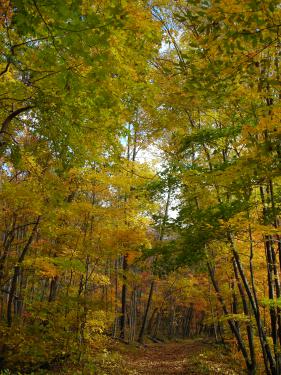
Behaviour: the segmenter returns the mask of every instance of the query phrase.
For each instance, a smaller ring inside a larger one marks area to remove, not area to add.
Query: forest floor
[[[196,339],[172,341],[157,344],[149,342],[142,346],[134,344],[129,345],[116,340],[111,342],[109,350],[105,350],[102,354],[96,355],[89,361],[78,367],[77,364],[67,363],[56,366],[49,370],[42,370],[31,373],[35,375],[56,375],[60,374],[67,375],[91,375],[95,374],[100,375],[211,375],[215,374],[226,375],[241,375],[246,374],[240,360],[232,356],[230,351],[226,349],[223,345],[219,345],[209,339]],[[7,371],[7,375],[15,374]]]
[[[179,342],[173,342],[161,344],[149,344],[143,347],[131,349],[122,354],[126,362],[129,369],[136,375],[203,375],[210,374],[237,375],[244,374],[243,370],[223,348],[206,341],[198,339],[199,340],[187,340]]]

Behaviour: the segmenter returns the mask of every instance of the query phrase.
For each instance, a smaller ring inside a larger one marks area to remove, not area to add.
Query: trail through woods
[[[96,1],[76,0],[0,0],[0,375],[24,374],[49,375],[49,369],[64,375],[242,374],[245,367],[249,374],[281,375],[281,95],[280,88],[281,66],[281,0],[100,0]],[[230,351],[214,343],[214,338],[224,340]],[[171,342],[158,344],[154,337]],[[201,339],[183,341],[183,338],[205,337]],[[136,342],[148,344],[137,349]]]
[[[136,375],[189,375],[214,374],[235,375],[242,374],[244,370],[236,368],[233,362],[223,350],[219,350],[212,344],[199,340],[189,340],[184,342],[174,343],[149,345],[126,354],[124,359],[128,360],[128,366],[135,371]]]

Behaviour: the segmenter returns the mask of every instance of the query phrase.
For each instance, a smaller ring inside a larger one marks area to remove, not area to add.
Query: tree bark
[[[10,290],[8,299],[7,310],[7,321],[9,328],[12,324],[12,306],[14,299],[17,287],[17,281],[19,276],[20,270],[21,265],[25,258],[27,252],[32,242],[37,230],[40,220],[41,216],[38,216],[37,220],[27,241],[27,242],[24,247],[15,267],[14,268],[14,273],[12,278]]]
[[[142,323],[141,329],[139,335],[138,342],[143,343],[144,337],[145,332],[147,323],[149,310],[151,305],[154,288],[154,281],[151,282],[151,283],[149,295],[147,303],[145,312]]]
[[[121,308],[120,327],[120,338],[124,340],[125,340],[126,332],[126,318],[127,310],[126,306],[127,302],[127,278],[126,273],[128,269],[128,254],[125,254],[123,258],[123,278],[122,293],[121,302],[122,304]]]
[[[227,320],[231,330],[235,337],[237,341],[239,348],[240,348],[246,364],[247,368],[249,374],[254,374],[251,361],[248,355],[246,347],[242,338],[234,322],[230,319]],[[217,294],[218,299],[222,307],[223,311],[226,316],[230,314],[229,313],[223,298],[218,284],[215,278],[214,271],[214,270],[209,262],[208,261],[207,265],[211,280],[214,288]]]

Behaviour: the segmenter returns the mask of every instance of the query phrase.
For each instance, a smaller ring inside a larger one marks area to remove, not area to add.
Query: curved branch
[[[1,150],[0,155],[1,156],[5,148],[5,147],[8,143],[5,139],[5,134],[7,134],[15,141],[12,136],[13,135],[9,134],[9,126],[12,120],[22,113],[29,110],[30,109],[35,107],[30,105],[18,109],[12,112],[2,123],[1,129],[0,132],[0,146]]]
[[[27,111],[32,108],[34,107],[30,105],[26,106],[21,108],[19,108],[11,113],[3,122],[1,127],[0,134],[5,133],[7,133],[9,125],[14,118],[23,112]]]
[[[8,70],[11,63],[11,61],[7,61],[9,62],[7,63],[5,68],[4,69],[0,74],[0,76],[4,75]]]

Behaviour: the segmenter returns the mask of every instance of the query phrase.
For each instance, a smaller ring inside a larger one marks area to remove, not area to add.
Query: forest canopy
[[[122,343],[143,343],[201,336],[228,345],[247,374],[281,375],[281,230],[281,170],[280,45],[281,5],[277,0],[173,0],[2,0],[0,4],[0,336],[0,374],[26,373],[103,374],[132,374],[112,347]]]

